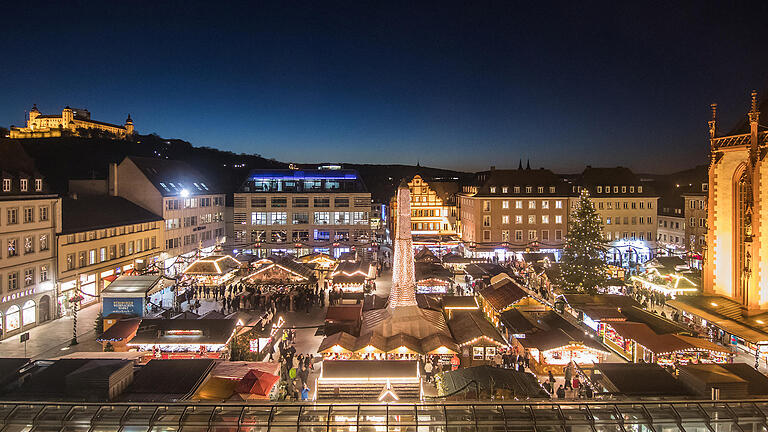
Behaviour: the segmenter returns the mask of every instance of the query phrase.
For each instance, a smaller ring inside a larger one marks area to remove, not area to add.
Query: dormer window
[[[42,191],[42,179],[35,179],[35,191],[39,192]]]
[[[626,193],[627,192],[627,188],[626,186],[622,186],[621,189],[622,193]]]
[[[515,186],[514,188],[514,192],[515,194],[519,194],[520,192],[520,188],[519,186]]]
[[[2,186],[3,188],[3,192],[10,192],[11,188],[11,179],[6,178],[4,179],[3,180]]]
[[[555,186],[550,186],[549,188],[549,192],[554,194],[556,190]]]
[[[638,193],[642,193],[643,192],[643,188],[642,186],[638,186],[637,191],[638,189]]]
[[[605,189],[605,193],[610,193],[611,189],[611,187],[607,185],[603,188]]]
[[[532,186],[526,186],[526,193],[530,194],[531,192],[532,194]]]
[[[618,193],[618,186],[614,186],[613,189],[613,193]]]
[[[630,193],[634,193],[635,192],[635,188],[634,186],[630,186]]]
[[[20,189],[23,193],[24,192],[28,190],[28,179],[20,179]]]
[[[708,190],[708,183],[702,183],[701,188],[702,192],[707,192]]]
[[[544,188],[543,186],[539,186],[537,189],[538,193],[540,194],[544,193]]]
[[[502,189],[502,193],[507,194],[508,192],[508,188],[507,186],[503,186]]]
[[[602,193],[602,186],[597,186],[597,193]]]
[[[496,194],[496,188],[495,186],[491,186],[490,189],[490,193],[494,194],[495,192]]]

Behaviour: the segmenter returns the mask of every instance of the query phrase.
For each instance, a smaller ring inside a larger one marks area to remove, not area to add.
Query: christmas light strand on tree
[[[417,306],[415,295],[416,286],[414,257],[411,230],[411,218],[410,191],[407,185],[402,185],[398,188],[397,199],[397,224],[394,244],[393,273],[392,286],[389,299],[389,308],[405,306]]]
[[[608,278],[608,270],[604,257],[607,243],[602,234],[602,222],[593,205],[586,190],[582,190],[578,203],[570,218],[561,264],[561,282],[566,290],[582,292],[595,293],[598,287],[604,286]]]

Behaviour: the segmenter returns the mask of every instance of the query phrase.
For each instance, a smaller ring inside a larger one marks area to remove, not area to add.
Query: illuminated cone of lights
[[[411,231],[411,217],[410,194],[409,188],[405,184],[401,184],[397,193],[397,222],[394,247],[393,274],[392,285],[389,301],[389,308],[408,306],[417,306],[415,295],[416,284],[415,279],[414,258]]]

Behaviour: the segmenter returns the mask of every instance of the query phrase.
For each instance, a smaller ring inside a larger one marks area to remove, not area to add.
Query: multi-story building
[[[101,291],[122,273],[144,270],[158,261],[163,250],[163,218],[121,197],[105,195],[74,195],[62,200],[61,228],[56,240],[57,260],[57,278],[59,283],[58,306],[61,314],[71,311],[70,299],[77,296],[82,297],[81,306],[97,302]]]
[[[22,128],[10,127],[10,138],[32,138],[55,137],[70,135],[80,135],[82,131],[94,130],[107,133],[119,138],[124,138],[134,133],[134,124],[129,114],[123,126],[92,120],[89,111],[85,109],[65,107],[59,115],[43,115],[34,104],[26,122],[26,127]]]
[[[564,244],[571,192],[570,185],[551,171],[542,169],[497,170],[492,166],[490,171],[477,173],[474,184],[464,186],[458,198],[461,226],[461,239],[467,252],[473,256],[505,260],[517,253],[532,250],[560,253]]]
[[[371,227],[369,217],[371,206],[371,195],[357,172],[336,166],[307,170],[253,170],[234,196],[233,230],[235,247],[260,256],[289,252],[299,256],[314,252],[328,253],[338,257],[342,253],[354,250],[365,253],[371,246]]]
[[[128,156],[119,164],[111,164],[107,181],[84,181],[70,182],[70,191],[92,194],[97,193],[123,197],[155,214],[163,216],[164,250],[162,254],[162,265],[168,275],[172,276],[185,267],[187,262],[200,254],[204,255],[212,253],[215,247],[225,241],[225,225],[224,220],[225,196],[204,176],[185,162],[155,158]]]
[[[685,247],[700,261],[703,256],[706,247],[707,223],[708,183],[703,183],[695,186],[688,192],[682,194],[684,201],[684,218],[686,222],[685,229]]]
[[[60,212],[60,200],[57,195],[49,193],[45,180],[37,171],[32,161],[18,142],[0,142],[0,174],[2,181],[0,192],[0,339],[15,335],[55,317],[54,299],[55,295],[55,267],[53,242]]]
[[[683,256],[686,252],[685,230],[686,226],[683,208],[684,202],[680,192],[680,188],[676,186],[664,192],[658,202],[657,216],[658,222],[658,230],[656,240],[659,253],[663,255]]]
[[[651,188],[630,170],[624,167],[606,168],[595,168],[588,166],[576,180],[575,191],[586,188],[603,223],[604,234],[609,243],[608,257],[610,262],[624,267],[650,260],[654,256],[658,231],[657,208],[658,196]],[[570,206],[576,206],[577,199],[573,198]]]

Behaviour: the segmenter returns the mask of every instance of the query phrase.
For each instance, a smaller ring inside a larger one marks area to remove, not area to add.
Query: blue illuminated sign
[[[127,315],[142,316],[144,315],[144,298],[108,298],[104,297],[102,303],[102,312],[105,317],[114,313]]]

